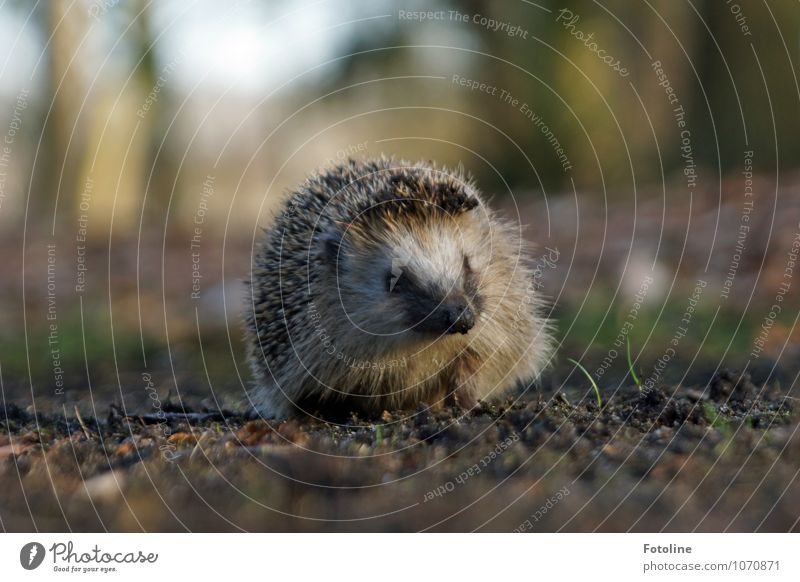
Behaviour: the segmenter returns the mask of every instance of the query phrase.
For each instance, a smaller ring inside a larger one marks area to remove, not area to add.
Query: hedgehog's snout
[[[457,333],[465,334],[475,326],[475,317],[474,313],[468,304],[464,300],[445,306],[445,315],[448,327],[448,333],[452,334]]]

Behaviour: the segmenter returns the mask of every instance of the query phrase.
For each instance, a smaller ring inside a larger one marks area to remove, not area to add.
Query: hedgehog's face
[[[481,293],[481,276],[489,266],[490,254],[484,250],[491,246],[488,220],[477,210],[454,217],[440,217],[434,221],[419,222],[411,221],[381,231],[381,235],[366,241],[346,231],[336,250],[336,284],[340,302],[351,324],[360,331],[390,338],[398,343],[427,337],[432,340],[447,335],[473,333],[484,307],[484,299]]]

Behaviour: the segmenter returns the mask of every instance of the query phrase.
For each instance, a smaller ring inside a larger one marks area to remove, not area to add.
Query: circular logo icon
[[[45,549],[43,545],[37,542],[30,542],[23,546],[20,552],[20,562],[23,568],[27,570],[33,570],[40,566],[45,557]]]

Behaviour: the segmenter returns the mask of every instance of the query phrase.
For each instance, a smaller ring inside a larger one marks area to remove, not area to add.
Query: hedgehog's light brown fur
[[[546,364],[552,347],[548,324],[540,314],[541,305],[519,230],[499,220],[481,200],[473,184],[459,172],[453,173],[426,163],[412,163],[384,158],[363,162],[352,161],[312,176],[286,202],[255,255],[245,316],[248,357],[256,380],[250,400],[260,413],[277,418],[300,412],[311,414],[340,404],[373,414],[387,409],[416,407],[421,401],[435,407],[450,402],[469,408],[479,400],[499,399],[518,383],[534,381]],[[474,326],[465,333],[420,333],[421,328],[438,324],[443,303],[456,296],[475,313]],[[412,290],[397,291],[385,285],[394,272],[415,282]],[[431,299],[433,316],[420,315],[420,296]]]

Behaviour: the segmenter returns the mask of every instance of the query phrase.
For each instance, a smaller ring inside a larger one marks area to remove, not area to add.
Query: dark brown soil
[[[321,531],[559,531],[800,531],[800,435],[791,397],[776,384],[755,385],[748,376],[728,371],[716,375],[706,386],[660,388],[648,391],[632,386],[603,397],[604,406],[599,411],[592,391],[530,393],[501,407],[485,408],[463,415],[457,410],[386,412],[378,419],[351,418],[339,423],[311,420],[268,422],[228,412],[197,411],[187,419],[187,409],[172,404],[163,408],[170,418],[125,416],[112,406],[105,419],[39,416],[10,404],[0,414],[0,523],[5,530],[73,531],[294,530]]]

